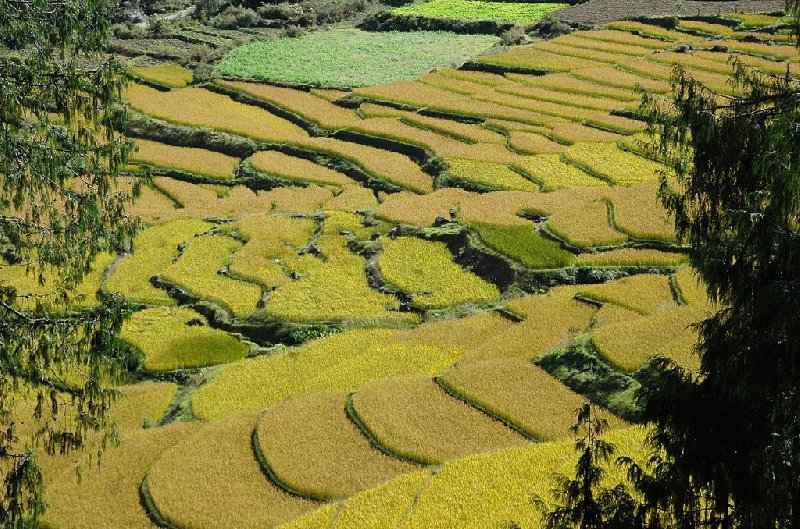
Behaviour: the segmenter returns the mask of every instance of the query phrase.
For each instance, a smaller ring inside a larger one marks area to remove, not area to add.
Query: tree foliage
[[[691,260],[720,309],[699,326],[700,340],[697,349],[702,364],[698,373],[688,372],[662,359],[654,363],[643,384],[644,417],[655,425],[650,440],[656,453],[647,469],[631,465],[630,470],[652,511],[655,527],[666,512],[672,526],[682,528],[710,527],[752,529],[800,527],[800,262],[800,84],[791,77],[762,75],[735,61],[733,79],[742,95],[733,98],[712,92],[678,67],[673,78],[674,97],[668,104],[654,96],[645,99],[653,134],[658,140],[655,154],[667,161],[671,174],[663,178],[660,193],[664,205],[675,215],[677,232],[694,249]],[[791,0],[786,4],[797,13],[800,2]]]
[[[108,0],[0,0],[0,248],[6,263],[24,265],[41,284],[54,285],[50,294],[24,298],[0,282],[0,472],[4,485],[0,497],[0,525],[6,529],[32,526],[44,509],[42,476],[36,464],[35,449],[42,446],[50,454],[70,452],[84,445],[90,432],[103,429],[100,446],[110,435],[106,413],[115,393],[109,385],[122,373],[127,354],[116,334],[126,309],[119,300],[109,299],[94,309],[81,309],[71,303],[66,293],[86,274],[98,252],[120,247],[137,225],[123,209],[138,192],[137,186],[119,187],[115,178],[132,148],[120,135],[126,114],[119,102],[124,79],[120,65],[100,54],[104,47],[114,4]]]

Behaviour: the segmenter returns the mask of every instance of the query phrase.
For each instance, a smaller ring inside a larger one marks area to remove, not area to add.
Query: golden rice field
[[[666,167],[648,155],[643,122],[637,112],[642,89],[667,96],[672,68],[678,64],[717,91],[732,93],[726,77],[732,57],[764,73],[796,72],[800,52],[783,42],[779,18],[756,14],[733,14],[730,26],[682,19],[673,30],[632,20],[485,54],[464,69],[443,69],[414,78],[350,90],[278,86],[231,78],[209,81],[174,63],[129,68],[136,81],[124,91],[134,113],[159,121],[159,133],[133,138],[140,149],[116,185],[123,191],[148,172],[154,178],[128,212],[142,220],[144,228],[112,254],[98,256],[88,276],[66,300],[57,298],[57,278],[29,275],[25,261],[0,266],[0,285],[16,288],[21,308],[48,301],[57,310],[94,307],[109,295],[125,299],[132,312],[120,334],[142,361],[112,411],[122,434],[121,446],[108,448],[100,466],[87,467],[82,485],[74,481],[76,457],[45,459],[50,507],[44,522],[51,529],[157,528],[404,529],[539,529],[532,494],[549,495],[552,473],[575,465],[569,431],[577,408],[589,398],[605,410],[618,451],[642,459],[645,429],[633,424],[631,391],[591,392],[575,380],[596,380],[596,372],[567,363],[571,354],[583,355],[617,380],[630,381],[651,358],[664,356],[689,369],[698,369],[695,325],[715,310],[657,193]],[[773,45],[741,38],[750,34],[775,36]],[[609,469],[609,482],[623,478],[616,467]],[[675,53],[677,44],[691,44],[690,53]]]

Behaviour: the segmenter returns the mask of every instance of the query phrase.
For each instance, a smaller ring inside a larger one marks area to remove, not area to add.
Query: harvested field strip
[[[657,196],[659,182],[655,180],[650,182],[625,188],[620,187],[604,190],[603,195],[613,206],[614,227],[636,239],[661,241],[671,243],[677,242],[674,225],[674,219],[667,213]]]
[[[110,275],[106,280],[103,288],[106,292],[120,294],[134,302],[150,304],[174,304],[173,300],[164,290],[156,288],[150,283],[150,278],[169,266],[179,254],[178,247],[188,240],[210,229],[213,225],[197,219],[175,221],[151,227],[139,233],[133,240],[133,253],[119,261]]]
[[[426,18],[452,20],[512,22],[519,24],[528,24],[538,21],[548,14],[559,9],[567,7],[567,4],[560,3],[511,3],[500,1],[466,0],[429,0],[425,2],[407,5],[393,10],[393,14],[415,16]]]
[[[435,464],[474,453],[506,448],[524,443],[526,439],[499,422],[444,393],[431,378],[415,376],[377,381],[362,388],[353,396],[353,407],[358,416],[383,446],[407,459],[424,464]]]
[[[179,259],[160,273],[159,278],[182,289],[192,296],[218,303],[237,317],[243,317],[252,313],[262,296],[262,289],[254,284],[229,278],[219,274],[219,270],[227,268],[231,260],[233,253],[241,247],[241,243],[231,238],[217,235],[199,236],[191,240]]]
[[[477,222],[469,223],[470,228],[474,229],[486,244],[497,251],[521,263],[528,268],[542,268],[546,269],[561,268],[571,266],[575,259],[572,254],[562,249],[558,243],[544,238],[536,232],[533,226],[504,226]]]
[[[551,191],[568,188],[579,187],[607,187],[607,182],[594,177],[575,166],[563,162],[558,154],[545,154],[541,155],[525,157],[514,165],[542,185],[542,191]]]
[[[539,76],[509,73],[505,76],[509,79],[533,87],[542,88],[557,92],[610,99],[626,102],[633,101],[641,98],[634,90],[612,87],[594,82],[579,79],[572,74],[564,73],[557,73]]]
[[[316,243],[326,260],[308,256],[313,266],[303,272],[300,278],[284,285],[272,294],[266,305],[266,313],[286,322],[331,322],[356,321],[389,322],[414,321],[414,314],[395,312],[400,302],[393,296],[376,291],[370,287],[365,270],[366,262],[364,258],[349,251],[346,247],[347,239],[334,235],[325,235]]]
[[[539,185],[511,169],[507,165],[485,161],[467,160],[455,158],[444,158],[449,167],[448,178],[467,187],[474,187],[481,190],[514,190],[534,192],[539,191]],[[518,160],[523,158],[518,156]]]
[[[422,109],[426,109],[465,116],[481,118],[489,118],[514,121],[531,125],[547,126],[564,121],[563,119],[537,112],[533,112],[487,102],[478,101],[462,94],[458,94],[417,82],[407,81],[403,81],[371,88],[355,89],[354,93],[368,99],[402,104]]]
[[[452,137],[459,140],[471,143],[490,143],[505,144],[506,138],[502,135],[486,129],[479,125],[462,123],[455,121],[431,117],[414,112],[395,109],[391,107],[368,103],[359,106],[359,112],[366,117],[396,117],[407,123]]]
[[[297,143],[301,147],[344,159],[362,167],[365,171],[378,178],[389,182],[401,188],[420,193],[432,192],[432,177],[421,170],[419,166],[406,156],[372,147],[330,138],[315,137]]]
[[[228,180],[233,179],[233,173],[240,160],[226,155],[203,149],[173,146],[151,141],[138,139],[136,143],[138,151],[132,155],[131,161],[142,164],[150,165],[157,168],[182,171],[215,179]]]
[[[426,241],[412,237],[401,237],[393,240],[389,239],[383,242],[384,250],[378,262],[379,269],[387,282],[397,287],[412,297],[412,305],[424,309],[435,309],[465,303],[489,303],[498,299],[501,295],[495,286],[484,281],[472,273],[464,270],[453,261],[453,257],[444,243]]]
[[[567,148],[563,145],[555,142],[542,135],[536,133],[520,131],[514,131],[509,134],[509,146],[513,149],[519,152],[527,155],[548,154],[560,153]],[[511,163],[518,162],[519,158],[507,160],[506,163]]]
[[[682,253],[668,252],[650,249],[623,248],[605,252],[585,253],[579,255],[577,265],[595,267],[599,266],[616,267],[676,267],[688,261],[688,255]]]
[[[585,81],[615,88],[620,88],[629,90],[638,86],[653,92],[660,93],[668,93],[671,89],[669,80],[655,79],[647,75],[639,75],[624,71],[616,67],[605,65],[596,67],[592,68],[577,69],[572,71],[570,74],[577,78]]]
[[[311,93],[300,90],[275,86],[274,85],[245,82],[219,80],[215,83],[222,87],[243,93],[258,100],[267,102],[280,107],[321,127],[332,130],[354,126],[361,120],[354,110],[343,108]]]
[[[537,495],[551,502],[552,474],[557,472],[569,475],[575,464],[573,441],[532,444],[488,454],[475,455],[447,464],[433,476],[422,492],[409,515],[399,527],[403,529],[450,529],[457,527],[501,528],[522,520],[537,520],[540,513],[529,497]],[[644,430],[638,427],[612,431],[607,434],[608,441],[615,444],[621,453],[629,454],[639,462],[647,457],[643,448]],[[624,480],[624,470],[610,463],[607,470],[607,487]]]
[[[189,70],[175,63],[166,62],[159,65],[142,67],[138,66],[132,66],[128,68],[133,75],[145,81],[153,83],[170,88],[184,88],[193,78],[193,73]]]
[[[278,479],[292,489],[316,498],[325,499],[341,499],[385,482],[401,474],[415,470],[415,466],[389,457],[374,449],[354,423],[350,421],[345,410],[347,398],[346,394],[332,394],[322,393],[301,398],[287,400],[268,409],[259,421],[254,440],[258,445],[267,464]]]
[[[251,445],[251,436],[259,415],[245,414],[205,425],[194,434],[164,453],[152,467],[147,477],[150,493],[158,510],[170,523],[185,529],[261,528],[290,520],[314,508],[319,504],[288,495],[271,484],[262,472]]]
[[[342,173],[314,163],[305,159],[292,156],[276,151],[258,151],[249,160],[254,169],[264,173],[299,182],[306,182],[343,187],[357,185],[355,181]]]
[[[662,165],[640,156],[622,150],[614,144],[602,143],[577,143],[566,150],[562,155],[565,160],[585,170],[592,175],[617,185],[630,185],[646,181],[657,179],[666,168]]]
[[[232,362],[244,358],[249,350],[247,345],[224,332],[209,327],[205,318],[191,309],[183,307],[158,307],[135,312],[122,326],[121,336],[144,354],[143,368],[150,371],[164,371],[202,367]]]
[[[122,447],[110,447],[104,452],[102,465],[85,465],[80,483],[71,468],[66,469],[56,478],[49,482],[47,492],[48,508],[42,522],[45,526],[63,529],[85,529],[89,527],[99,527],[135,529],[157,529],[139,502],[139,488],[150,467],[160,455],[197,429],[195,424],[179,423],[157,428],[153,428],[126,433]]]
[[[574,413],[585,400],[544,371],[522,358],[503,358],[480,362],[458,363],[440,377],[441,383],[466,400],[483,408],[539,440],[551,440],[568,438],[570,426],[574,423]],[[620,422],[616,420],[614,426],[618,426]]]
[[[517,155],[509,150],[503,145],[495,143],[469,144],[435,132],[407,124],[396,118],[370,118],[364,120],[352,129],[357,131],[376,136],[383,137],[422,147],[439,156],[450,157],[459,157],[468,159],[492,161],[498,163],[509,163],[516,159]]]
[[[207,420],[214,419],[242,411],[263,409],[289,397],[297,397],[325,391],[350,392],[373,380],[406,374],[421,374],[433,376],[450,365],[462,352],[454,347],[440,347],[413,342],[399,343],[400,331],[385,329],[356,329],[329,336],[283,354],[256,358],[234,364],[222,372],[211,382],[201,388],[195,396],[192,404],[195,415]]]
[[[502,332],[490,337],[479,346],[473,348],[459,360],[459,363],[468,363],[492,359],[517,357],[527,359],[538,357],[568,342],[575,333],[585,331],[597,309],[572,299],[573,290],[562,288],[543,295],[536,295],[518,299],[508,305],[509,310],[524,314],[526,319],[520,323],[512,325]]]
[[[611,303],[643,315],[649,315],[676,307],[667,276],[655,274],[641,274],[598,285],[585,285],[578,288],[577,295],[600,303]]]
[[[535,46],[515,47],[504,53],[495,55],[485,55],[476,59],[477,63],[516,69],[545,72],[567,72],[577,69],[596,67],[604,64],[600,62],[574,57],[570,61],[565,61],[563,56],[545,51]]]
[[[299,127],[260,108],[235,102],[228,97],[199,88],[186,88],[170,92],[163,92],[141,85],[130,85],[125,91],[124,95],[134,109],[169,122],[188,125],[206,127],[221,131],[240,135],[267,142],[283,142],[300,140],[307,137],[307,133]]]
[[[708,312],[703,308],[681,306],[665,312],[661,312],[645,318],[638,318],[601,327],[592,334],[592,341],[599,353],[613,364],[626,371],[637,371],[653,356],[663,356],[673,360],[683,367],[695,370],[699,367],[699,358],[693,354],[693,348],[698,340],[697,331],[692,326],[708,317]]]
[[[472,194],[458,188],[441,188],[430,194],[421,196],[408,193],[399,193],[393,194],[386,198],[377,210],[376,217],[393,222],[409,224],[419,226],[431,226],[437,217],[450,218],[450,211],[457,207],[460,202]]]
[[[247,217],[237,222],[233,227],[236,232],[247,239],[245,246],[235,254],[229,270],[235,275],[262,285],[267,288],[279,287],[291,280],[279,262],[283,257],[297,253],[297,248],[306,244],[311,236],[316,224],[312,219],[299,219],[283,216],[258,215]]]
[[[388,527],[395,527],[400,524],[407,512],[411,510],[417,493],[422,489],[429,478],[430,472],[426,470],[406,474],[380,486],[360,492],[347,500],[329,529],[384,529]]]

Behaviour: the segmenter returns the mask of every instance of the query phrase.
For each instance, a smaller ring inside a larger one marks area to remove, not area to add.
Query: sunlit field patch
[[[233,172],[239,163],[239,159],[203,149],[183,147],[178,147],[141,139],[136,141],[139,150],[132,156],[132,161],[153,166],[157,168],[183,171],[220,180],[229,180],[233,178]]]
[[[413,15],[425,18],[488,21],[511,22],[522,24],[529,24],[537,21],[553,11],[566,7],[568,4],[546,3],[517,4],[513,3],[472,0],[431,0],[394,9],[393,13],[401,15]]]
[[[341,186],[355,185],[355,182],[344,174],[314,163],[308,160],[287,155],[277,151],[258,151],[249,160],[255,170],[268,174],[294,181]]]
[[[457,265],[444,243],[426,241],[411,237],[402,237],[383,241],[384,250],[378,262],[383,277],[391,284],[412,296],[414,306],[427,309],[438,308],[469,302],[478,303],[486,303],[498,299],[500,294],[496,287]]]
[[[274,406],[266,411],[258,424],[256,441],[267,465],[282,483],[294,490],[317,498],[340,499],[387,481],[403,473],[415,470],[413,465],[389,457],[373,448],[368,440],[348,417],[345,410],[347,398],[346,394],[333,394],[323,393],[302,398],[288,400]]]
[[[428,195],[420,196],[409,193],[399,193],[389,196],[380,206],[377,211],[377,216],[388,221],[423,226],[432,225],[437,217],[450,218],[450,211],[457,207],[460,202],[472,194],[459,188],[441,188]]]
[[[194,368],[226,363],[244,358],[248,352],[248,346],[224,332],[211,328],[204,317],[192,310],[184,307],[160,307],[135,312],[123,326],[121,336],[132,344],[144,354],[143,368],[152,371],[165,371],[177,369]]]
[[[585,253],[578,255],[578,266],[595,266],[648,267],[676,267],[688,261],[688,255],[681,253],[667,252],[651,249],[622,248],[605,252]]]
[[[455,181],[473,185],[482,188],[493,190],[515,190],[535,192],[539,190],[539,186],[503,164],[454,158],[445,158],[446,163],[450,166],[449,177]]]
[[[630,185],[658,178],[665,167],[647,159],[622,150],[614,144],[604,143],[577,143],[566,150],[563,155],[566,160],[584,169],[592,175],[618,185]]]
[[[564,163],[558,154],[544,154],[523,158],[513,164],[530,176],[534,180],[541,183],[543,191],[553,191],[559,189],[578,187],[606,187],[607,183],[570,164]]]
[[[447,394],[430,378],[415,376],[383,380],[368,385],[356,392],[353,398],[353,409],[360,419],[381,444],[402,457],[424,464],[438,464],[446,460],[465,456],[469,454],[511,447],[525,442],[525,438],[499,422]]]
[[[153,66],[132,66],[128,68],[133,75],[143,80],[167,87],[172,88],[181,88],[186,86],[193,78],[193,73],[189,70],[175,63],[166,62]]]
[[[578,295],[601,303],[612,303],[641,314],[647,315],[673,308],[675,304],[667,276],[655,274],[643,274],[632,276],[608,283],[597,285],[586,285],[579,288]]]
[[[532,226],[505,226],[476,222],[468,225],[478,233],[481,238],[487,245],[521,263],[528,268],[560,268],[572,265],[575,258],[572,254],[562,249],[558,243],[544,238],[534,230]]]

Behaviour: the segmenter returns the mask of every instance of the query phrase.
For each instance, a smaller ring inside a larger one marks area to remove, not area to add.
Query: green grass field
[[[351,29],[336,29],[316,32],[297,38],[283,38],[272,41],[254,43],[235,50],[219,65],[218,72],[224,76],[315,85],[348,87],[367,86],[413,77],[437,67],[458,66],[473,56],[487,50],[498,40],[494,36],[462,35],[443,32],[418,32],[408,33],[390,32],[372,33]]]
[[[466,20],[471,21],[487,21],[510,22],[521,24],[530,24],[538,21],[553,11],[567,7],[567,4],[559,3],[531,3],[499,2],[472,0],[431,0],[394,9],[393,13],[401,15],[413,15],[425,18]]]

